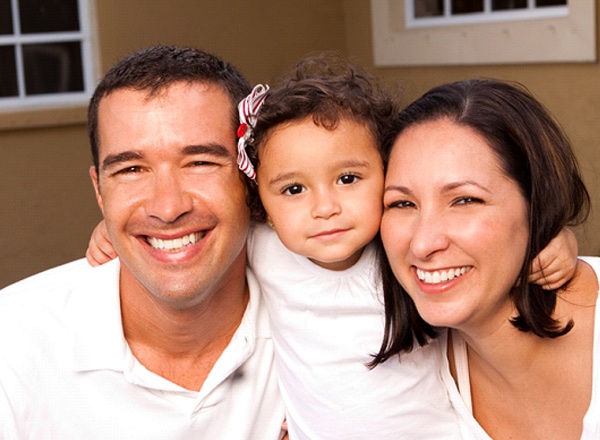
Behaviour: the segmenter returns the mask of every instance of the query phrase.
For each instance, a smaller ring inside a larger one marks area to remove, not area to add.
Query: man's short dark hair
[[[140,91],[147,91],[150,97],[176,82],[203,83],[210,83],[219,85],[230,96],[232,111],[232,130],[236,130],[238,123],[237,104],[250,92],[251,86],[245,77],[235,67],[213,55],[191,47],[180,47],[164,45],[158,45],[135,52],[117,62],[106,74],[95,89],[88,108],[88,129],[94,165],[98,171],[99,163],[99,153],[98,110],[100,101],[111,93],[116,90],[127,88]]]

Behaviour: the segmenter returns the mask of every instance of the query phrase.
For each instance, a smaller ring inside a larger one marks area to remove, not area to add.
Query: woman
[[[390,265],[384,262],[386,298],[387,337],[376,360],[382,361],[397,353],[406,352],[438,335],[437,327],[450,327],[449,332],[439,331],[446,362],[441,372],[454,406],[460,414],[464,438],[600,439],[600,330],[594,328],[600,259],[579,260],[573,280],[552,294],[542,294],[535,285],[524,283],[533,258],[562,227],[583,222],[589,210],[589,196],[583,184],[569,141],[545,108],[520,87],[492,80],[471,80],[449,84],[433,89],[398,115],[388,156],[381,235]]]

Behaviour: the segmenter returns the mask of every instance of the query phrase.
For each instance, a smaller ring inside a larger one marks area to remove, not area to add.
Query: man
[[[119,259],[93,270],[83,260],[60,266],[0,291],[0,438],[121,439],[278,439],[284,415],[276,383],[268,321],[254,277],[246,268],[246,238],[250,220],[246,185],[236,163],[237,102],[251,90],[248,83],[233,67],[210,55],[191,49],[160,46],[135,53],[116,64],[99,84],[89,106],[89,127],[94,163],[90,173],[110,237]]]

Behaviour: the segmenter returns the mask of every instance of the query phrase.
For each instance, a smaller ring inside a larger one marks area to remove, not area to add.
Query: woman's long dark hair
[[[499,159],[505,173],[517,183],[529,206],[529,238],[526,254],[520,273],[520,280],[527,280],[532,261],[538,254],[564,226],[580,224],[586,219],[590,208],[590,199],[579,172],[579,168],[568,138],[549,112],[520,85],[487,79],[475,79],[451,83],[434,88],[398,114],[391,128],[384,153],[387,162],[397,137],[408,127],[445,118],[459,125],[472,128],[485,138]],[[382,254],[381,265],[383,276],[386,316],[385,337],[379,352],[371,364],[376,365],[399,353],[412,350],[416,344],[423,345],[436,334],[435,329],[423,321],[410,297],[394,276],[387,258]],[[538,336],[554,338],[566,334],[572,327],[572,322],[563,325],[553,318],[557,291],[546,291],[537,285],[522,282],[510,292],[518,313],[510,322],[519,330],[533,333]]]

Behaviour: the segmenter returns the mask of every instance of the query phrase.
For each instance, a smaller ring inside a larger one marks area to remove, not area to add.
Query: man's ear
[[[91,166],[89,170],[89,172],[95,192],[97,203],[103,213],[103,206],[102,197],[100,193],[99,186],[99,179],[97,171],[95,166]]]

